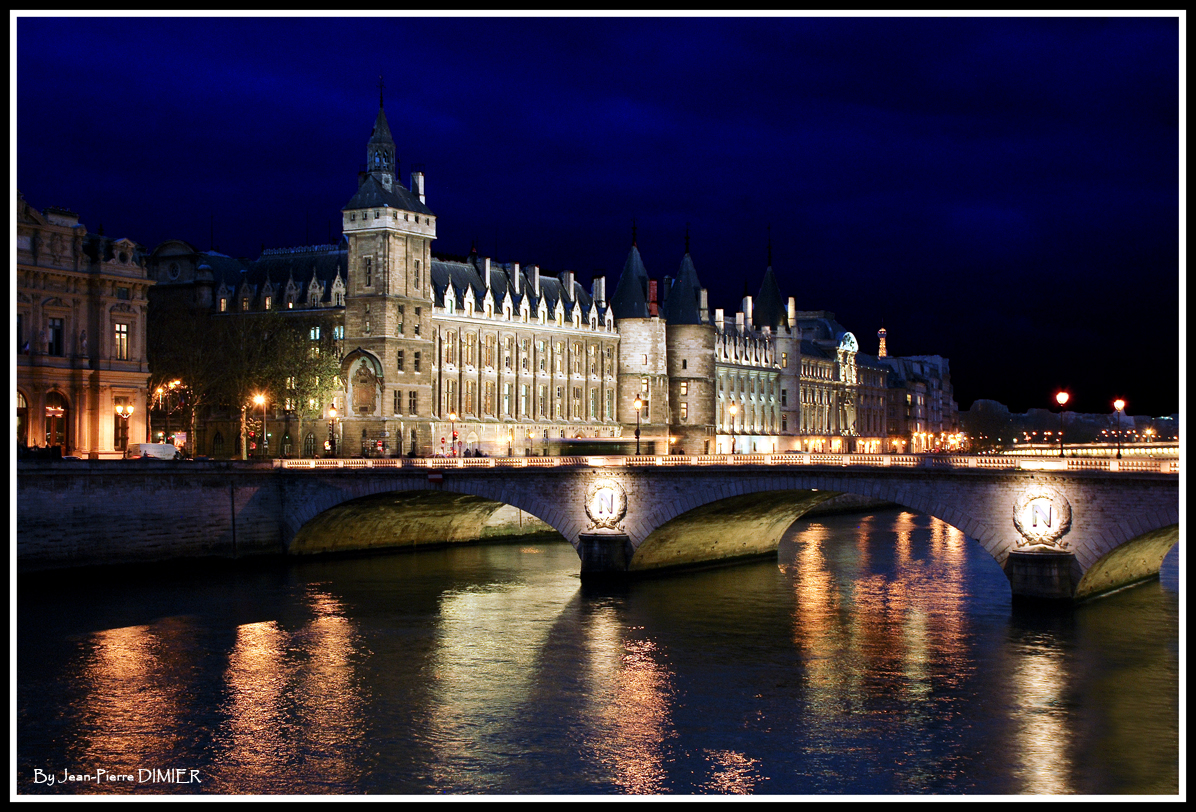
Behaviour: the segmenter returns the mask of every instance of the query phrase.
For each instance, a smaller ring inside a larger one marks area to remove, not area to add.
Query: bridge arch
[[[290,554],[304,554],[418,546],[427,544],[463,542],[525,534],[562,533],[560,528],[541,517],[554,517],[550,504],[535,494],[495,486],[494,482],[457,481],[451,489],[423,478],[399,477],[356,477],[350,480],[339,479],[307,487],[284,507],[282,547]]]
[[[1155,516],[1153,524],[1158,525],[1131,537],[1127,537],[1133,531],[1124,524],[1111,529],[1105,542],[1110,548],[1085,568],[1076,588],[1075,598],[1082,599],[1145,580],[1158,575],[1163,559],[1179,540],[1178,516],[1172,524],[1162,524],[1172,517],[1164,515]]]
[[[1002,567],[1009,548],[997,532],[958,504],[950,504],[935,498],[933,486],[919,487],[880,478],[841,477],[831,475],[765,476],[712,484],[682,500],[660,500],[637,524],[630,539],[634,551],[629,561],[629,570],[645,570],[767,554],[775,550],[788,526],[815,506],[844,493],[884,501],[935,517],[980,543]]]

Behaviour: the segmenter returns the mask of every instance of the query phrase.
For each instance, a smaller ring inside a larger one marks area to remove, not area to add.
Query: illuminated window
[[[685,401],[680,404],[680,417],[681,421],[687,420],[688,413],[687,404]]]
[[[115,342],[114,346],[115,360],[129,360],[129,329],[127,324],[117,323],[114,326],[114,338]]]

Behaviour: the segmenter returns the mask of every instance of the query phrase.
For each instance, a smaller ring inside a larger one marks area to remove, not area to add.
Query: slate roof
[[[374,175],[368,174],[363,180],[354,196],[343,207],[344,211],[388,206],[406,211],[429,215],[434,214],[424,203],[420,202],[419,197],[395,180],[389,192]]]
[[[760,290],[753,304],[752,323],[758,330],[767,324],[775,333],[780,327],[789,328],[787,308],[782,298],[771,264],[766,269]]]
[[[832,318],[819,317],[821,318],[800,318],[796,320],[797,326],[801,327],[803,341],[808,340],[837,343],[848,330]]]
[[[648,276],[637,247],[633,242],[617,286],[610,302],[616,319],[631,318],[649,318],[647,301],[648,293]]]
[[[664,304],[659,313],[669,324],[701,324],[703,315],[700,311],[701,295],[701,287],[690,255],[688,251],[683,257],[678,275],[669,288]]]
[[[314,274],[322,286],[321,302],[332,302],[331,285],[339,273],[343,283],[347,284],[347,241],[342,238],[338,245],[302,246],[267,250],[256,260],[250,262],[211,251],[199,252],[198,267],[210,267],[216,285],[223,284],[235,293],[244,281],[257,293],[267,281],[272,282],[280,296],[285,290],[288,280],[293,278],[299,289],[299,301],[307,302],[307,288]]]
[[[524,268],[518,270],[520,293],[515,292],[513,264],[491,262],[489,276],[490,288],[496,310],[500,308],[509,290],[514,311],[519,310],[525,297],[532,313],[538,311],[542,299],[550,315],[554,313],[558,300],[562,300],[566,320],[571,321],[575,307],[580,306],[582,320],[586,319],[593,303],[590,293],[574,278],[572,291],[565,291],[564,285],[558,277],[540,273],[538,297],[533,290],[530,278]],[[464,260],[433,257],[430,273],[434,294],[433,300],[439,306],[444,306],[448,283],[452,283],[455,305],[460,311],[464,306],[464,295],[467,288],[472,288],[476,305],[479,310],[487,292],[483,279],[484,260],[474,254]],[[600,307],[597,312],[601,318],[605,315],[605,308]]]
[[[820,359],[833,360],[834,356],[828,353],[821,347],[812,340],[802,339],[800,343],[802,357],[811,357]]]

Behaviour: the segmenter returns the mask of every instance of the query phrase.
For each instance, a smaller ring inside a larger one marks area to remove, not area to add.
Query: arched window
[[[315,457],[315,438],[313,433],[308,433],[305,437],[303,443],[303,457]]]
[[[218,430],[214,435],[212,441],[212,453],[213,457],[221,457],[224,453],[224,439],[221,433]]]

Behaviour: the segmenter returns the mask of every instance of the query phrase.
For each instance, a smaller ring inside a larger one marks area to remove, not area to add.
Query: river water
[[[602,587],[580,584],[578,556],[566,542],[504,544],[354,558],[252,563],[234,568],[156,568],[21,578],[17,596],[16,791],[23,794],[708,794],[862,795],[1169,794],[1179,793],[1180,592],[1177,547],[1168,555],[1161,578],[1063,612],[1012,605],[1005,575],[978,544],[933,518],[902,511],[801,520],[790,529],[776,559]]]

